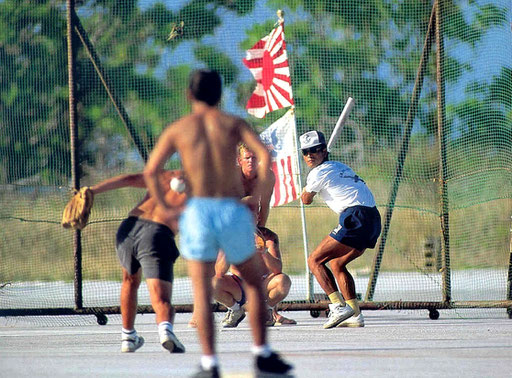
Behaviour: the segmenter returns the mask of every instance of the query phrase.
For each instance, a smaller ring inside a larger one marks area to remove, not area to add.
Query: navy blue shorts
[[[346,209],[339,215],[339,224],[330,234],[331,237],[343,244],[355,248],[360,251],[369,248],[374,248],[381,231],[381,220],[380,215],[376,207],[354,206]]]
[[[154,278],[163,280],[173,282],[173,266],[175,261],[180,254],[175,244],[173,232],[165,225],[141,218],[130,216],[121,223],[116,236],[116,251],[121,264],[131,276],[134,274],[142,267],[143,273],[145,278]]]

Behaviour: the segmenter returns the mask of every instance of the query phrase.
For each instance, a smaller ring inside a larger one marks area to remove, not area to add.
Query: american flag
[[[272,157],[272,169],[276,178],[273,194],[269,206],[274,207],[283,205],[297,199],[299,195],[298,174],[299,176],[298,167],[295,132],[296,132],[295,118],[293,110],[289,110],[286,114],[271,125],[260,134],[263,143],[268,147]]]
[[[257,83],[256,87],[246,106],[248,113],[258,118],[264,118],[266,114],[272,111],[294,105],[293,100],[288,62],[284,34],[284,24],[281,22],[270,34],[264,37],[259,41],[250,49],[246,51],[246,57],[243,61],[244,65],[248,67],[255,79]]]

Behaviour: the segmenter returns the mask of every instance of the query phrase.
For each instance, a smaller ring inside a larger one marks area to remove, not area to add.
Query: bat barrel
[[[332,146],[335,142],[341,132],[342,129],[347,120],[352,109],[354,104],[354,99],[351,97],[349,97],[337,122],[328,142],[327,147],[328,152],[330,152]]]

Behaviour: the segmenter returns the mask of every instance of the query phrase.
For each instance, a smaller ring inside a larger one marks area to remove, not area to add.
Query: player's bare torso
[[[130,211],[129,216],[135,216],[166,225],[167,226],[176,233],[178,229],[177,222],[177,216],[170,216],[158,206],[155,200],[146,193],[145,197]],[[182,177],[182,171],[164,171],[160,176],[161,185],[165,190],[165,201],[171,206],[176,209],[181,210],[184,208],[187,197],[186,193],[179,193],[171,189],[170,182],[174,177]]]
[[[196,112],[181,119],[171,125],[167,137],[169,141],[180,154],[192,197],[222,197],[241,198],[243,194],[243,188],[241,182],[240,172],[236,164],[237,145],[240,140],[240,127],[241,119],[226,114],[215,108]]]

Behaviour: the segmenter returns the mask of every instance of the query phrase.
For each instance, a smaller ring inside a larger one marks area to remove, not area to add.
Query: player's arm
[[[271,250],[271,249],[268,242],[266,242],[266,247],[262,253],[262,258],[267,268],[270,272],[274,274],[278,274],[282,272],[282,262],[279,256],[278,258],[275,253],[275,249]]]
[[[261,227],[265,226],[269,215],[270,207],[270,202],[274,188],[275,182],[275,176],[272,170],[270,170],[269,178],[263,187],[264,191],[262,194],[260,202],[260,212],[258,218],[257,225]]]
[[[308,205],[312,203],[313,201],[314,196],[318,193],[316,192],[308,192],[305,187],[304,188],[301,194],[301,199],[304,204]]]
[[[172,210],[164,200],[165,192],[159,180],[159,176],[162,171],[165,164],[169,158],[176,150],[174,143],[174,129],[172,125],[164,130],[150,156],[144,170],[144,178],[150,195],[154,198],[158,205],[167,210]]]
[[[259,229],[261,234],[260,235],[264,238],[265,248],[262,249],[261,253],[263,261],[268,269],[271,273],[276,274],[282,273],[282,260],[280,251],[279,246],[279,239],[277,234],[266,228],[261,228],[263,229]]]
[[[137,173],[133,174],[125,174],[113,177],[105,180],[95,185],[90,187],[90,189],[95,195],[98,194],[117,189],[127,187],[146,188],[146,184],[142,173]]]

